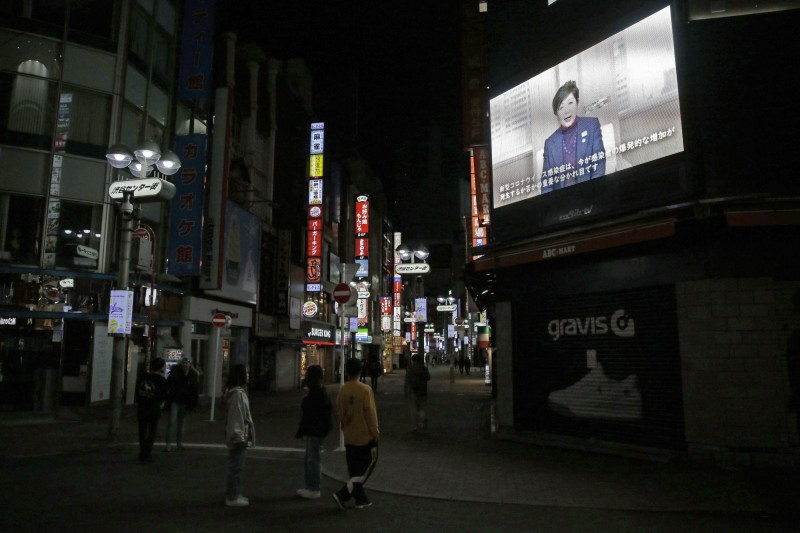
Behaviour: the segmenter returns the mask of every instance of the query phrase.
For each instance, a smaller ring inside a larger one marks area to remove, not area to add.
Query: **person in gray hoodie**
[[[226,478],[225,501],[226,506],[241,507],[249,505],[249,500],[241,494],[241,476],[244,465],[246,449],[255,445],[255,430],[250,410],[248,397],[246,388],[248,379],[248,372],[246,366],[240,364],[231,367],[228,377],[225,396],[225,401],[227,406],[226,441],[229,450],[228,459],[228,468]]]

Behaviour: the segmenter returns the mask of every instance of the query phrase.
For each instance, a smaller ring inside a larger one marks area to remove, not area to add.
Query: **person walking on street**
[[[167,381],[162,374],[166,362],[160,358],[155,358],[150,363],[150,371],[139,378],[135,390],[135,401],[137,408],[139,443],[139,462],[152,462],[152,450],[163,404],[167,397]]]
[[[306,443],[304,465],[305,487],[296,491],[300,497],[308,499],[318,499],[320,495],[321,483],[320,460],[320,451],[325,437],[331,431],[332,404],[323,385],[324,370],[318,365],[311,365],[306,372],[305,383],[308,389],[308,393],[301,403],[302,417],[295,438],[304,438]]]
[[[412,423],[417,431],[426,429],[427,425],[426,411],[427,397],[427,383],[430,379],[430,373],[419,354],[414,354],[411,359],[411,364],[406,370],[404,385],[405,396],[410,399]]]
[[[165,440],[165,452],[173,450],[170,445],[172,429],[175,429],[176,446],[178,450],[183,450],[183,429],[186,415],[197,408],[199,392],[199,374],[192,366],[191,357],[183,356],[179,364],[170,371],[167,380],[169,390],[167,404],[170,415],[167,420]]]
[[[233,507],[241,507],[249,505],[249,500],[241,494],[241,476],[245,461],[245,453],[247,448],[255,445],[255,430],[250,410],[248,397],[246,389],[248,378],[246,365],[236,364],[230,370],[226,387],[225,400],[227,407],[226,432],[226,443],[229,450],[225,494],[225,505]]]
[[[465,355],[464,358],[464,363],[465,373],[470,376],[471,362],[469,355]]]
[[[355,500],[355,508],[360,509],[373,505],[364,491],[364,485],[374,470],[378,457],[378,440],[380,435],[374,393],[370,387],[359,382],[362,366],[361,360],[351,358],[346,363],[345,369],[347,382],[340,388],[336,401],[336,414],[344,437],[346,461],[350,478],[341,489],[332,496],[340,510],[345,510],[345,505],[351,498]]]
[[[368,360],[368,371],[371,381],[371,387],[374,393],[377,391],[378,382],[378,378],[383,374],[383,366],[380,360],[378,353],[370,353]]]

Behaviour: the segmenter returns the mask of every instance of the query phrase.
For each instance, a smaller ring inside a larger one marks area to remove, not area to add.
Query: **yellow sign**
[[[323,177],[323,154],[315,154],[310,156],[310,177]]]

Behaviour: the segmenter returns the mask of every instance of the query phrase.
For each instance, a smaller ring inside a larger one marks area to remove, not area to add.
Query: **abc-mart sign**
[[[426,274],[430,272],[430,265],[426,263],[412,263],[410,264],[399,264],[395,265],[395,270],[396,274],[400,275],[407,274]]]

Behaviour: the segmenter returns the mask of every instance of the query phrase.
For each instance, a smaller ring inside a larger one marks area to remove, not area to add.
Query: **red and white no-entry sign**
[[[347,304],[351,299],[353,295],[353,291],[352,287],[345,283],[341,283],[336,285],[333,291],[333,296],[335,301],[340,304]]]
[[[231,318],[226,315],[221,313],[216,313],[218,314],[214,314],[211,321],[213,326],[220,328],[227,326]]]

